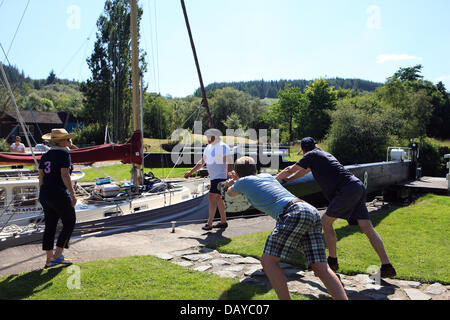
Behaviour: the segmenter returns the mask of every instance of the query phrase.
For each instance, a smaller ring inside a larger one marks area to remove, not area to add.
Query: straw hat
[[[212,128],[214,129],[209,129],[205,132],[205,136],[210,136],[221,137],[223,135],[221,131],[217,129],[216,129]]]
[[[42,136],[42,139],[45,140],[52,142],[58,142],[63,140],[70,139],[76,136],[76,134],[70,134],[64,129],[58,128],[56,129],[52,129],[51,133],[48,133]]]

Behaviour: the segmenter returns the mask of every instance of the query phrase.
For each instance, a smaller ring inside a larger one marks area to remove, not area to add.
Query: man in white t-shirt
[[[16,136],[16,140],[15,141],[10,147],[10,152],[19,153],[25,153],[25,146],[22,142],[21,144],[21,138],[20,136]]]
[[[205,148],[202,159],[194,166],[194,168],[187,172],[184,177],[189,178],[194,173],[206,165],[210,178],[211,185],[208,198],[209,202],[209,217],[207,223],[202,229],[208,231],[213,229],[211,228],[224,228],[228,227],[226,219],[225,204],[221,197],[220,192],[218,189],[218,184],[227,180],[230,167],[233,163],[230,147],[222,142],[220,138],[221,134],[219,130],[211,129],[205,133],[208,139],[208,146]],[[219,210],[221,221],[213,226],[214,217],[217,209]]]

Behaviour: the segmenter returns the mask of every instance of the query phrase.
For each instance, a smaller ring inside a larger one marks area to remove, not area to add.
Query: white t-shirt
[[[49,148],[51,147],[46,146],[48,145],[42,144],[38,144],[35,146],[35,150],[39,152],[45,152],[51,149]]]
[[[23,152],[25,149],[25,147],[23,143],[20,143],[18,147],[14,142],[11,146],[12,153],[13,152]]]
[[[227,175],[228,171],[227,168],[227,164],[224,158],[226,156],[231,156],[231,151],[228,145],[220,141],[214,145],[210,144],[205,148],[203,156],[205,157],[206,165],[207,169],[211,180],[222,179],[227,179]]]

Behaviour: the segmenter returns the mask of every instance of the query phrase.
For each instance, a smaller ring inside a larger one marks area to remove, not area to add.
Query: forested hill
[[[83,105],[83,96],[79,89],[79,82],[71,80],[58,79],[52,70],[46,79],[34,80],[25,75],[24,71],[20,72],[18,68],[4,65],[4,69],[13,91],[19,108],[24,109],[30,107],[34,110],[55,112],[64,111],[69,111],[76,116],[82,111]],[[10,110],[14,108],[10,95],[2,79],[0,82],[0,112],[4,110]]]
[[[277,98],[277,94],[279,90],[283,90],[288,82],[294,87],[298,87],[303,91],[308,84],[309,84],[314,80],[281,80],[273,81],[255,80],[257,81],[233,82],[229,82],[213,83],[205,87],[207,93],[226,87],[232,87],[238,90],[249,93],[251,95],[262,99],[267,98]],[[358,79],[353,79],[334,78],[330,79],[326,79],[330,86],[334,86],[337,89],[349,89],[357,91],[365,91],[372,92],[378,87],[383,86],[383,83],[378,83],[366,80]],[[199,88],[194,94],[199,97],[202,95]]]

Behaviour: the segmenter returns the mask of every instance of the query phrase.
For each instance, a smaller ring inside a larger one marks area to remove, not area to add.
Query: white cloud
[[[406,54],[383,54],[378,56],[377,57],[377,63],[379,63],[379,64],[391,61],[396,61],[415,60],[419,60],[419,61],[423,60],[423,58],[415,56],[411,56]]]
[[[441,82],[450,81],[450,75],[446,75],[448,76],[442,76],[436,79],[435,82],[437,83],[443,81]]]

